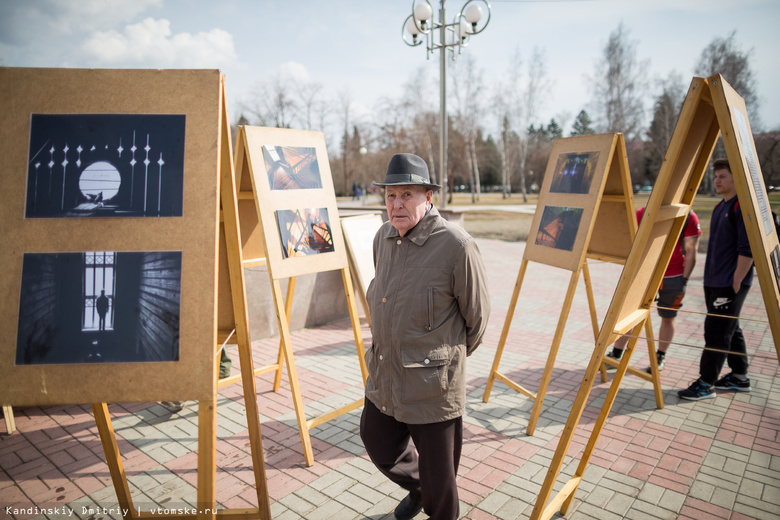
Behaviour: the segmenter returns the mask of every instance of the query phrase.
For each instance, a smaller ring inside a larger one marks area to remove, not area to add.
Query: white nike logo
[[[716,299],[713,303],[714,308],[715,307],[719,307],[727,304],[733,301],[728,298],[724,297],[719,297],[721,298],[716,298]]]

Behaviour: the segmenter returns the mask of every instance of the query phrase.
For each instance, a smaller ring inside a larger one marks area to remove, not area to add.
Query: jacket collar
[[[421,220],[406,236],[411,242],[419,246],[422,246],[437,227],[440,215],[435,205],[433,206]],[[396,238],[400,236],[400,234],[396,228],[391,225],[386,238]]]

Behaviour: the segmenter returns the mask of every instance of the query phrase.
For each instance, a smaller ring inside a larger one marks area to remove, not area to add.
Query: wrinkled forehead
[[[385,194],[396,194],[409,192],[425,194],[428,191],[432,191],[424,186],[416,185],[399,185],[385,186]]]

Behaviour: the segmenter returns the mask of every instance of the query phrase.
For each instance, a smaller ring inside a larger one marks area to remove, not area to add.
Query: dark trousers
[[[714,315],[738,317],[751,286],[742,285],[739,292],[735,295],[731,287],[726,288],[704,287],[704,293],[708,315],[705,319],[704,326],[705,347],[709,350],[703,351],[700,362],[700,376],[703,381],[709,384],[713,384],[718,380],[721,369],[726,361],[734,374],[747,375],[748,365],[745,340],[737,319],[729,318],[722,318]],[[716,349],[719,351],[712,351],[708,349]]]
[[[420,424],[405,424],[383,413],[369,400],[365,399],[360,426],[360,434],[370,459],[384,475],[417,498],[422,497],[424,511],[432,520],[456,520],[460,514],[456,478],[462,449],[462,417],[438,423]]]

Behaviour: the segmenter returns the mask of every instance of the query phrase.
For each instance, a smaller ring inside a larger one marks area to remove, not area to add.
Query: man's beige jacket
[[[440,422],[462,416],[465,410],[466,359],[480,344],[488,322],[490,306],[486,274],[479,250],[473,238],[462,229],[442,218],[436,208],[432,208],[424,218],[403,238],[388,221],[381,227],[374,239],[375,277],[369,286],[367,296],[371,319],[372,345],[365,353],[369,376],[366,385],[366,396],[383,412],[408,425]]]

